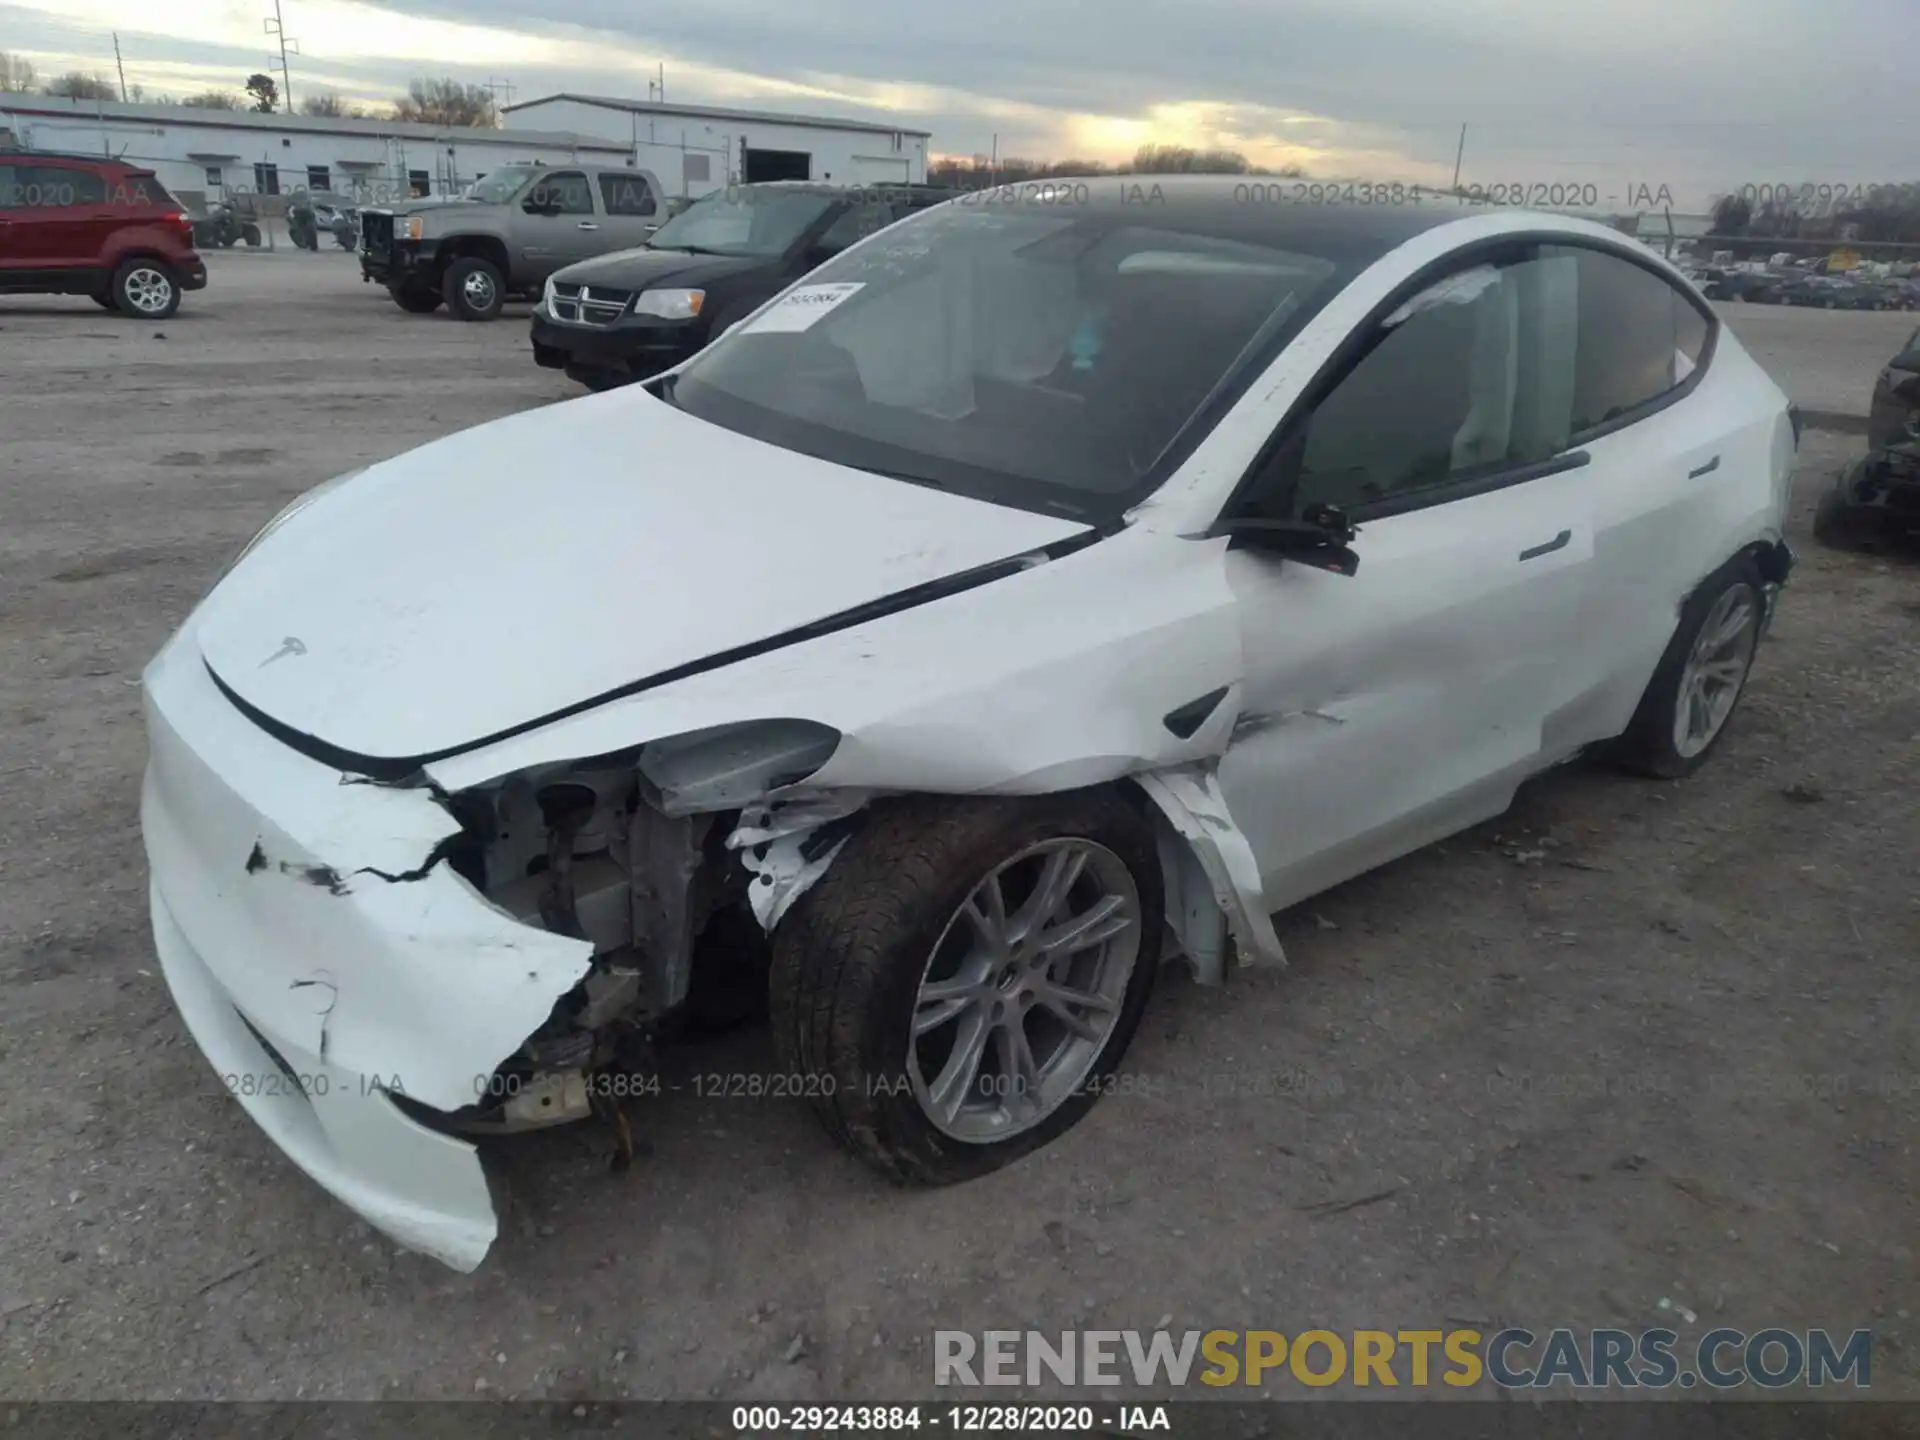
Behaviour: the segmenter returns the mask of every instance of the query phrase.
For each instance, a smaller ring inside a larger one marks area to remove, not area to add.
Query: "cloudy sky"
[[[936,153],[986,153],[997,134],[1001,155],[1122,159],[1147,140],[1236,148],[1261,164],[1302,163],[1312,175],[1448,182],[1464,123],[1463,181],[1593,183],[1604,198],[1666,184],[1680,209],[1743,183],[1877,183],[1919,179],[1920,87],[1911,77],[1920,42],[1917,0],[1416,0],[1114,0],[918,0],[703,0],[636,6],[621,0],[573,0],[560,20],[523,0],[282,0],[288,32],[301,43],[292,68],[295,99],[320,89],[367,101],[388,99],[421,74],[510,81],[519,101],[566,89],[641,97],[662,63],[668,99],[891,120],[931,131]],[[111,30],[118,29],[129,82],[176,93],[239,84],[268,59],[263,0],[0,0],[0,45],[47,76],[77,67],[112,74]]]

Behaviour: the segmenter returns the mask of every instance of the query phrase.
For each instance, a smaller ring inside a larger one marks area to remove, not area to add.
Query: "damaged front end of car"
[[[765,981],[770,933],[792,903],[827,869],[871,791],[806,791],[803,783],[833,755],[841,737],[829,727],[803,720],[765,720],[663,738],[622,753],[523,771],[443,798],[462,830],[445,858],[482,896],[515,920],[592,946],[589,968],[527,1040],[478,1085],[474,1102],[437,1121],[469,1134],[523,1130],[582,1120],[610,1087],[594,1083],[596,1073],[646,1074],[655,1068],[661,1046],[687,1028],[723,1024],[752,1012]]]

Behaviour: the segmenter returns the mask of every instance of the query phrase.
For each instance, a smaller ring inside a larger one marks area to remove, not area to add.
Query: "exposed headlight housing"
[[[699,289],[655,289],[641,292],[634,302],[633,314],[650,315],[672,319],[688,319],[700,315],[706,293]]]
[[[828,762],[840,742],[840,732],[820,723],[797,719],[772,719],[724,725],[647,742],[641,749],[637,767],[654,793],[647,798],[662,813],[671,817],[741,808],[773,791],[806,780]]]

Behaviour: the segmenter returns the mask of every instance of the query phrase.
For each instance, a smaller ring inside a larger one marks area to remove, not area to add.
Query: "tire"
[[[1612,758],[1627,770],[1670,780],[1691,774],[1704,763],[1723,735],[1745,690],[1765,612],[1764,584],[1756,560],[1743,553],[1702,582],[1683,608],[1679,623],[1627,730],[1612,746]],[[1711,720],[1702,743],[1690,735],[1684,748],[1679,742],[1682,696],[1688,688],[1689,661],[1695,659],[1697,646],[1730,671],[1721,671],[1733,688],[1722,710],[1717,703],[1721,694],[1711,689],[1701,697],[1701,716]],[[1747,615],[1744,633],[1732,647],[1723,647],[1706,637],[1725,633],[1742,606]]]
[[[591,392],[600,393],[623,387],[633,382],[635,377],[630,373],[602,369],[596,370],[569,368],[566,372],[568,376]]]
[[[388,286],[388,291],[394,302],[407,312],[415,314],[428,314],[437,310],[444,302],[441,294],[425,287],[399,286]]]
[[[168,319],[178,310],[181,297],[180,285],[171,268],[162,261],[140,257],[123,262],[116,271],[111,284],[110,294],[116,308],[126,315],[145,320]]]
[[[1848,466],[1817,502],[1812,523],[1813,536],[1823,546],[1840,551],[1855,552],[1874,548],[1886,535],[1879,515],[1873,510],[1856,502],[1853,495],[1853,482],[1861,466]]]
[[[260,246],[262,239],[262,234],[257,225],[249,224],[242,229],[241,237],[248,248],[256,248]]]
[[[1105,788],[1030,798],[907,797],[877,802],[826,873],[774,930],[770,1008],[777,1057],[834,1139],[899,1184],[944,1185],[986,1174],[1050,1142],[1084,1117],[1121,1059],[1145,1011],[1159,956],[1164,898],[1151,826],[1119,793]],[[1099,991],[1101,1003],[1077,1011],[1094,1036],[1077,1038],[1019,983],[1040,974],[988,975],[973,987],[979,1001],[921,998],[922,980],[963,984],[953,967],[987,955],[959,911],[995,875],[1004,876],[1005,909],[1015,920],[1053,857],[1085,856],[1085,867],[1065,894],[1086,905],[1114,903],[1133,923],[1091,947],[1057,954],[1052,979]],[[980,1046],[974,1081],[956,1091],[960,1109],[938,1122],[920,1097],[957,1055],[968,1026],[996,1038]],[[1018,1029],[1035,1064],[1034,1105],[994,1099],[1010,1075],[999,1040],[1016,1028],[989,1029],[988,1016],[1017,1003]],[[957,1004],[951,1018],[914,1033],[916,1013]],[[996,1130],[991,1113],[997,1105],[1010,1119]]]
[[[486,259],[468,256],[455,260],[445,274],[442,291],[450,313],[465,321],[491,321],[499,315],[505,299],[505,281],[498,268]]]

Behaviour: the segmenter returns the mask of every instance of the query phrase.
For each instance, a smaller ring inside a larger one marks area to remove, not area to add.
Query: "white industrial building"
[[[656,174],[668,190],[695,196],[718,185],[798,178],[838,184],[925,183],[930,132],[880,123],[564,93],[502,108],[513,121],[593,136],[629,147],[640,165]]]
[[[211,200],[287,195],[303,189],[329,190],[373,205],[415,196],[459,194],[479,176],[509,163],[633,164],[652,172],[668,194],[696,197],[732,182],[790,177],[850,184],[925,180],[928,133],[861,122],[567,95],[503,107],[513,129],[450,127],[390,120],[360,120],[0,93],[0,148],[111,155],[153,170],[169,191],[194,210]]]
[[[209,109],[0,93],[0,148],[110,155],[153,170],[163,185],[186,205],[242,195],[278,196],[304,189],[327,190],[377,204],[414,196],[455,194],[493,168],[515,162],[625,164],[630,152],[628,145],[578,135]]]

